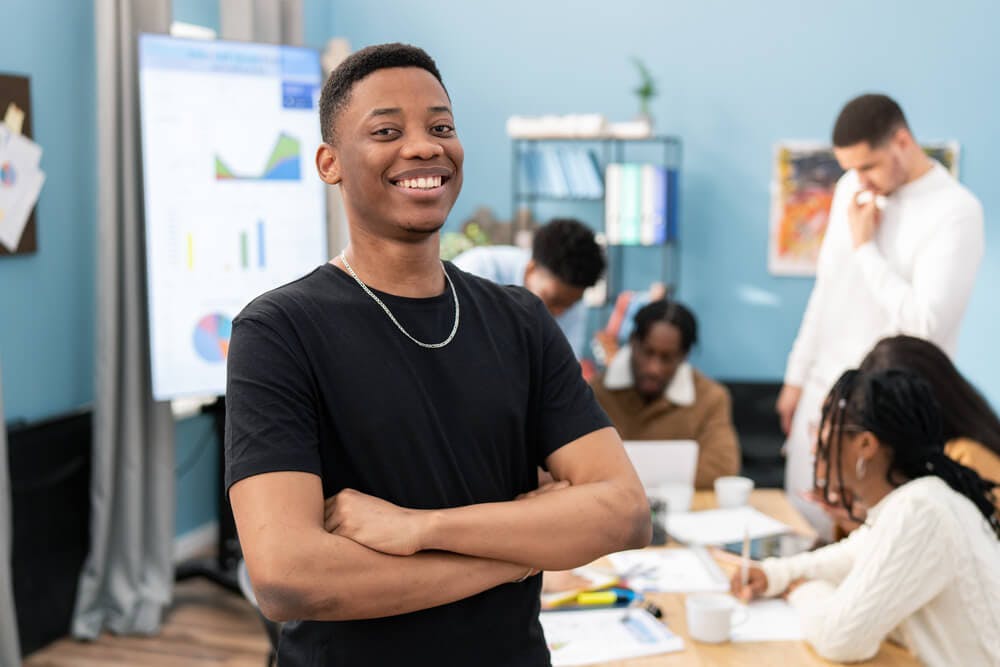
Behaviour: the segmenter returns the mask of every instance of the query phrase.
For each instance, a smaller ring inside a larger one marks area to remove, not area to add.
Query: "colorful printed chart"
[[[11,162],[4,161],[0,166],[0,185],[8,187],[13,187],[16,183],[16,173]]]
[[[215,159],[215,178],[220,181],[233,180],[290,181],[301,181],[300,150],[301,143],[295,138],[283,132],[277,139],[266,164],[260,174],[250,175],[238,175],[216,154]]]
[[[200,319],[195,328],[193,339],[195,349],[200,357],[207,362],[216,363],[225,361],[227,356],[232,327],[232,320],[223,314],[213,313]]]

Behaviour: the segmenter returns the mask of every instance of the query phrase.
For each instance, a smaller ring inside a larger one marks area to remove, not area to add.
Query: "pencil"
[[[748,585],[749,581],[750,551],[750,545],[749,530],[748,526],[745,526],[744,536],[742,546],[741,562],[740,567],[742,587],[745,589]]]

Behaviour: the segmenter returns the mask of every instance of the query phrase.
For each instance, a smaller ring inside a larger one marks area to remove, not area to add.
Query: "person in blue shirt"
[[[463,270],[501,285],[511,284],[524,287],[537,296],[556,320],[578,359],[584,354],[586,339],[586,309],[581,300],[585,289],[596,284],[606,268],[605,257],[590,228],[575,219],[554,219],[536,231],[531,251],[513,246],[482,246],[468,250],[454,259],[452,263]]]

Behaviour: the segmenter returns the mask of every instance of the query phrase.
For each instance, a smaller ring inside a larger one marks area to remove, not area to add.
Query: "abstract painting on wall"
[[[827,226],[836,183],[843,174],[830,145],[822,142],[784,141],[775,145],[771,191],[770,232],[768,258],[768,269],[773,275],[788,276],[815,276],[819,252]],[[924,151],[948,169],[958,179],[959,145],[956,141],[923,143]]]

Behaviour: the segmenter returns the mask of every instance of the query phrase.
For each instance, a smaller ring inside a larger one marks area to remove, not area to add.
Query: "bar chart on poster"
[[[140,39],[140,79],[148,305],[154,397],[161,400],[185,396],[225,394],[225,365],[233,319],[253,297],[308,273],[327,259],[324,186],[312,166],[312,154],[321,141],[317,109],[322,82],[318,52],[304,48],[231,42],[188,40],[145,34]]]

